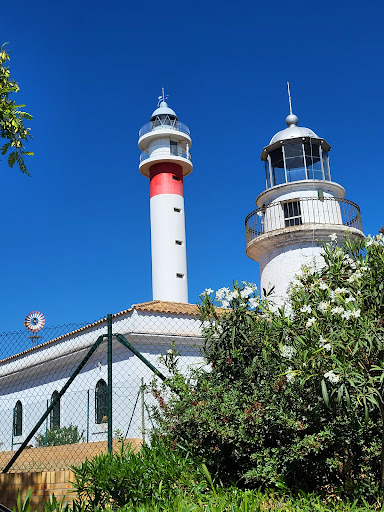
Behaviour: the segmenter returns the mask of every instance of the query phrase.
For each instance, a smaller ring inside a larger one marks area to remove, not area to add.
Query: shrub
[[[154,393],[159,403],[157,414],[160,429],[175,443],[184,443],[188,449],[203,456],[211,470],[216,470],[224,482],[236,481],[247,486],[279,486],[300,487],[309,490],[331,485],[352,493],[358,487],[366,494],[373,494],[384,481],[383,464],[380,472],[384,411],[383,387],[384,375],[384,237],[380,235],[362,242],[348,243],[341,249],[332,242],[324,247],[322,266],[308,265],[292,284],[288,306],[282,309],[257,296],[253,286],[235,283],[232,291],[224,287],[214,295],[212,290],[205,291],[200,308],[205,340],[203,353],[210,368],[195,369],[186,378],[173,368],[173,377],[168,383],[173,391],[167,394],[167,387],[154,385]],[[224,310],[218,311],[216,305],[224,306]]]
[[[84,431],[80,433],[78,427],[71,424],[69,426],[57,428],[50,430],[45,434],[41,434],[36,436],[36,447],[53,446],[63,445],[70,444],[75,444],[83,441],[83,437]]]
[[[199,492],[207,486],[205,473],[187,451],[169,443],[160,437],[156,436],[152,439],[151,446],[143,444],[139,452],[135,452],[130,445],[122,445],[119,452],[103,454],[72,468],[75,478],[73,485],[78,495],[77,504],[84,502],[89,510],[93,510],[94,505],[102,508],[108,504],[115,508],[129,504],[133,505],[153,500],[159,505],[179,494]]]

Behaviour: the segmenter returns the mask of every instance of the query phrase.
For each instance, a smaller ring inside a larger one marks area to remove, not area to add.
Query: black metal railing
[[[283,201],[275,202],[261,208],[255,210],[248,215],[245,220],[246,234],[246,239],[247,243],[264,233],[287,227],[308,224],[329,224],[342,225],[355,228],[362,231],[362,227],[360,211],[358,205],[349,200],[327,197],[322,198],[312,197],[301,197]]]

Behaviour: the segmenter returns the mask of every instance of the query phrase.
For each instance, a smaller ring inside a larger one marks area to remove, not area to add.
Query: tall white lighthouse
[[[191,144],[190,131],[187,126],[179,121],[175,112],[166,103],[163,89],[163,93],[159,100],[158,108],[153,112],[149,122],[140,129],[138,145],[141,150],[139,169],[142,174],[150,179],[150,208],[151,230],[152,276],[153,300],[161,300],[188,303],[188,293],[186,247],[185,220],[183,186],[183,178],[192,172],[193,168],[190,151]]]
[[[270,296],[274,302],[280,305],[285,301],[289,284],[303,265],[311,260],[319,258],[323,241],[330,241],[329,235],[337,234],[337,243],[342,243],[347,236],[353,238],[363,236],[359,206],[345,198],[345,188],[331,180],[329,157],[330,146],[324,139],[319,137],[310,129],[298,126],[298,117],[292,113],[292,109],[286,120],[287,128],[275,134],[261,153],[261,160],[265,162],[266,182],[266,190],[259,194],[256,200],[257,209],[248,215],[245,222],[247,239],[246,252],[250,258],[259,262],[260,266],[261,290],[268,294],[272,290]]]

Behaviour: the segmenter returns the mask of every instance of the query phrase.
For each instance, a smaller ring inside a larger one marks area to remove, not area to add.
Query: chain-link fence
[[[61,332],[45,327],[38,342],[28,339],[26,332],[1,334],[0,389],[0,471],[22,471],[47,470],[64,468],[117,446],[122,438],[138,445],[153,426],[150,410],[155,401],[145,389],[157,373],[162,379],[168,372],[159,359],[173,345],[178,352],[180,369],[186,371],[190,366],[204,364],[199,349],[202,342],[198,309],[192,305],[154,301],[136,305],[129,309],[84,326],[72,325],[70,332],[63,332],[66,326],[60,326]]]

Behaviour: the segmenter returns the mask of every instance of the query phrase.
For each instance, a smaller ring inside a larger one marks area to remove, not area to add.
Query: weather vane
[[[161,102],[165,102],[165,101],[168,97],[170,95],[165,95],[164,90],[164,88],[162,88],[162,95],[158,97],[158,105],[159,107]]]
[[[27,329],[33,333],[33,335],[28,337],[32,340],[33,345],[36,346],[37,344],[37,340],[42,337],[35,334],[39,331],[44,327],[45,323],[45,317],[41,312],[37,311],[33,311],[27,315],[24,321],[24,324]]]

